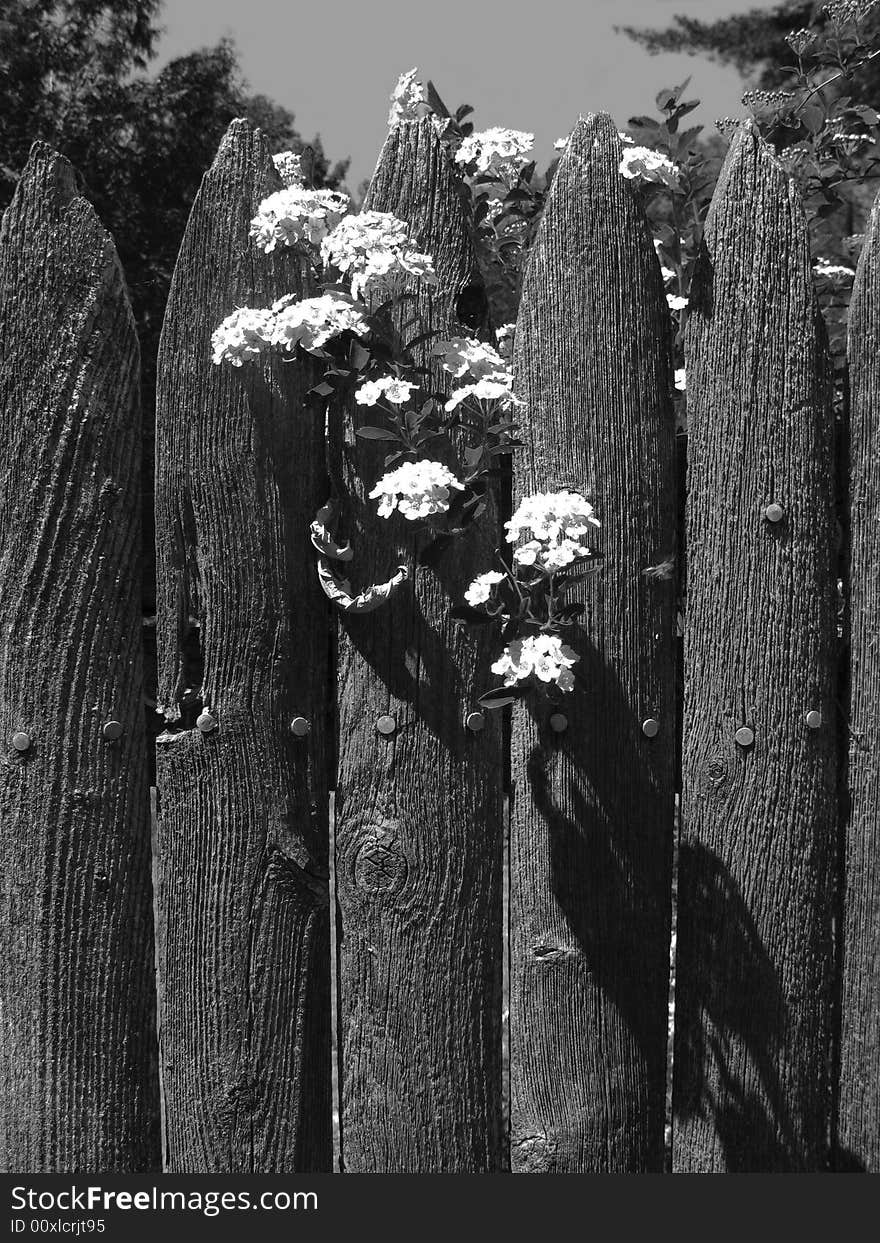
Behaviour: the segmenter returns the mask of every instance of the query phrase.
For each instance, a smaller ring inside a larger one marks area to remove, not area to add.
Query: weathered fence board
[[[289,252],[264,257],[248,238],[248,225],[262,197],[278,186],[265,139],[245,122],[233,122],[196,199],[176,268],[160,347],[157,413],[157,498],[159,701],[174,728],[160,737],[157,748],[160,1029],[167,1169],[194,1171],[277,1172],[331,1169],[327,777],[328,625],[326,604],[311,569],[308,525],[326,492],[323,420],[303,404],[304,367],[279,361],[236,368],[211,364],[211,331],[237,305],[265,306],[300,287],[298,260]],[[206,733],[193,726],[202,704],[217,725]],[[312,722],[307,739],[291,733],[295,715]]]
[[[619,174],[620,144],[611,118],[601,115],[579,121],[558,169],[527,273],[515,339],[516,390],[528,405],[521,419],[527,448],[514,458],[514,503],[526,493],[570,488],[592,497],[603,525],[600,540],[607,562],[577,599],[586,599],[584,628],[569,640],[581,656],[578,687],[563,708],[569,728],[557,735],[549,727],[550,709],[514,709],[512,730],[511,893],[511,1169],[526,1172],[632,1172],[662,1169],[670,908],[670,875],[675,779],[674,579],[645,575],[644,570],[675,557],[674,421],[670,403],[669,318],[651,238],[631,188]],[[659,732],[648,738],[641,727],[648,718],[659,721]]]
[[[836,1166],[880,1172],[880,717],[877,710],[880,691],[880,197],[874,204],[850,304],[849,349],[851,408],[850,530],[851,652],[848,791],[849,811],[846,831],[841,1051]]]
[[[127,295],[113,243],[77,190],[71,165],[41,143],[35,146],[0,230],[0,893],[0,1168],[10,1171],[139,1171],[157,1168],[159,1160],[147,779],[139,604],[139,351]]]
[[[813,290],[807,228],[796,191],[750,124],[735,139],[718,182],[706,229],[706,249],[693,286],[687,340],[689,457],[682,832],[680,852],[674,1091],[674,1167],[679,1171],[816,1170],[827,1160],[832,908],[836,831],[835,589],[831,424],[824,339]]]
[[[436,570],[418,569],[384,609],[365,616],[346,615],[340,623],[338,692],[339,738],[336,877],[339,899],[339,956],[342,1161],[346,1171],[481,1171],[498,1169],[501,1161],[500,1092],[502,772],[500,724],[491,717],[482,733],[469,733],[463,721],[478,695],[491,684],[489,640],[452,624],[447,617],[476,573],[489,567],[497,533],[494,519],[487,515],[442,558]],[[411,225],[420,249],[434,254],[440,287],[420,294],[416,314],[409,302],[395,320],[407,340],[431,329],[472,333],[482,306],[473,256],[448,163],[429,121],[405,124],[390,133],[371,184],[366,208],[393,212]],[[414,545],[402,518],[380,519],[365,493],[382,472],[383,450],[354,439],[352,424],[334,435],[334,473],[341,504],[341,533],[355,545],[352,578],[358,588],[390,577],[399,561],[413,565]],[[377,717],[393,716],[397,727],[390,737],[377,733]],[[376,418],[358,406],[354,426]]]

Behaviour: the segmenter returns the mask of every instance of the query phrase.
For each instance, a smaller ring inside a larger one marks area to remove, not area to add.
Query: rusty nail
[[[784,518],[784,511],[781,505],[777,503],[769,503],[764,510],[764,515],[767,520],[772,523],[778,523]]]
[[[822,713],[818,710],[811,710],[806,713],[805,720],[808,727],[813,730],[821,728],[822,723]]]
[[[734,736],[737,743],[743,747],[750,747],[754,741],[754,733],[752,729],[746,726],[737,729]]]
[[[467,714],[465,723],[467,728],[473,732],[479,732],[485,727],[485,717],[483,713],[478,711],[473,711]]]
[[[16,751],[23,752],[29,749],[31,745],[31,738],[27,733],[21,732],[16,732],[12,737],[12,746]]]
[[[549,721],[550,728],[557,733],[564,732],[568,726],[568,719],[563,713],[555,713],[550,716]]]
[[[114,741],[121,737],[124,730],[123,724],[117,720],[110,720],[103,725],[102,730],[102,735],[105,740],[110,741]]]
[[[215,729],[217,723],[215,718],[209,711],[205,710],[198,716],[196,724],[198,729],[203,733],[208,733]]]
[[[396,722],[393,716],[385,714],[379,717],[376,722],[376,728],[379,733],[385,736],[388,736],[394,733],[396,728]]]
[[[648,718],[643,721],[641,728],[644,735],[648,738],[654,738],[659,732],[660,726],[658,720],[654,718]]]
[[[298,737],[304,737],[310,732],[310,723],[308,719],[302,716],[296,716],[291,723],[291,730],[294,735]]]

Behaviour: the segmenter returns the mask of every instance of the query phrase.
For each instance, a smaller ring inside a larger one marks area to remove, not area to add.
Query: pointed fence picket
[[[511,895],[511,1162],[514,1172],[624,1172],[662,1170],[676,722],[674,674],[675,578],[644,572],[675,556],[674,419],[671,407],[669,318],[654,248],[633,188],[618,173],[621,154],[616,128],[607,116],[590,116],[575,127],[557,172],[528,269],[515,338],[515,386],[527,405],[520,416],[526,448],[514,457],[514,506],[524,494],[567,488],[590,497],[603,524],[595,542],[605,556],[604,567],[570,595],[586,607],[569,640],[579,656],[576,691],[557,708],[514,706],[512,729]]]
[[[140,653],[136,343],[116,256],[62,159],[38,146],[0,231],[0,965],[0,1160],[7,1169],[299,1172],[331,1169],[331,967],[335,968],[342,1170],[351,1171],[633,1172],[662,1170],[671,886],[679,719],[683,710],[672,1138],[674,1170],[878,1169],[877,775],[878,379],[878,207],[860,260],[850,323],[851,439],[834,419],[803,214],[792,186],[750,127],[736,139],[718,184],[689,313],[684,705],[676,688],[677,537],[669,320],[649,233],[631,186],[617,174],[620,145],[610,117],[581,120],[561,161],[526,276],[514,360],[524,446],[513,460],[513,503],[532,490],[578,489],[596,504],[603,566],[570,589],[586,610],[569,640],[580,656],[577,689],[552,709],[536,702],[473,718],[499,644],[493,630],[460,627],[449,615],[503,538],[505,488],[464,537],[428,556],[401,516],[382,520],[367,494],[384,469],[385,444],[354,434],[376,414],[315,385],[313,363],[265,358],[238,369],[211,363],[211,332],[233,308],[309,292],[310,268],[288,249],[265,257],[248,236],[257,203],[279,184],[262,134],[235,121],[201,186],[176,267],[159,357],[157,487],[159,699],[168,726],[158,740],[155,854],[159,1037],[153,1039],[153,951]],[[394,311],[393,326],[438,387],[447,384],[425,334],[485,334],[485,297],[451,162],[429,119],[395,127],[382,151],[365,207],[397,213],[435,260],[440,281]],[[338,540],[352,542],[352,592],[408,571],[387,607],[368,614],[332,612],[318,584],[308,524],[332,497]],[[505,1131],[502,1047],[502,967],[510,952],[510,1138]],[[510,929],[502,925],[503,795],[510,803]],[[329,857],[328,793],[335,788],[335,860]]]
[[[161,1055],[166,1167],[177,1172],[254,1172],[327,1170],[331,1160],[330,1002],[328,848],[328,609],[310,566],[309,523],[324,495],[324,422],[305,406],[306,368],[279,360],[237,369],[212,364],[211,331],[237,306],[264,306],[303,287],[299,265],[289,251],[263,257],[249,239],[249,223],[263,197],[279,186],[265,138],[246,122],[234,122],[202,184],[186,231],[172,284],[159,352],[156,509],[158,573],[159,702],[171,727],[157,739],[158,834],[157,885]],[[305,737],[291,729],[297,716],[311,724]]]
[[[832,419],[824,335],[813,288],[806,218],[791,182],[749,124],[735,138],[720,176],[706,227],[705,248],[691,294],[686,351],[689,429],[682,828],[679,863],[674,1095],[674,1169],[682,1172],[821,1169],[827,1155],[833,959],[832,922],[837,830],[836,577]]]
[[[850,631],[850,687],[847,744],[849,762],[843,888],[843,962],[839,1099],[836,1126],[836,1168],[880,1172],[880,949],[880,727],[877,704],[880,687],[880,197],[874,202],[850,306],[849,339],[850,411]]]
[[[140,614],[140,460],[139,351],[128,298],[113,242],[78,191],[72,166],[42,143],[35,145],[0,230],[0,875],[0,1169],[19,1172],[72,1170],[144,1171],[158,1161],[158,1097],[155,1072],[148,784],[144,725]]]
[[[458,627],[448,616],[476,574],[489,567],[498,535],[495,516],[489,511],[432,568],[415,566],[418,548],[403,518],[382,519],[364,492],[382,474],[387,445],[356,438],[354,429],[377,421],[371,410],[354,405],[343,435],[331,433],[331,470],[341,506],[340,531],[356,551],[349,571],[357,589],[389,579],[401,563],[411,572],[385,609],[364,615],[342,615],[339,626],[336,875],[339,911],[339,1025],[342,1164],[347,1171],[489,1171],[501,1168],[501,1070],[502,756],[500,720],[491,714],[476,733],[465,724],[479,694],[490,685],[491,644],[484,632]],[[452,170],[429,119],[392,130],[381,154],[364,209],[391,212],[408,223],[420,249],[433,254],[439,283],[396,313],[395,326],[405,344],[432,331],[441,337],[474,333],[485,304]],[[417,361],[428,366],[435,338],[415,347]],[[389,734],[379,732],[381,716],[393,723]],[[431,380],[442,384],[443,375],[435,361]]]

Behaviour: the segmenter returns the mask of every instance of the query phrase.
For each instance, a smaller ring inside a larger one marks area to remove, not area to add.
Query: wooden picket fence
[[[353,1172],[586,1172],[880,1170],[880,723],[880,206],[875,206],[857,274],[849,329],[849,418],[834,413],[804,217],[795,191],[751,127],[736,138],[716,190],[690,310],[687,349],[689,439],[685,530],[680,538],[668,312],[650,234],[631,186],[619,176],[616,126],[603,115],[580,121],[559,167],[527,274],[514,354],[525,447],[513,458],[513,495],[565,486],[588,493],[601,513],[604,571],[588,580],[578,648],[586,688],[570,696],[561,733],[541,707],[517,705],[474,731],[464,721],[491,678],[492,638],[449,621],[449,610],[501,540],[501,509],[490,510],[434,569],[420,569],[384,610],[361,616],[333,613],[317,582],[307,527],[333,489],[358,582],[382,581],[412,555],[412,539],[377,517],[360,481],[379,472],[382,448],[354,440],[360,408],[323,424],[306,402],[312,363],[212,366],[210,332],[235,305],[266,305],[309,280],[293,253],[259,256],[247,235],[258,202],[278,184],[265,139],[245,122],[233,122],[195,202],[174,275],[160,350],[157,411],[158,700],[169,724],[157,743],[152,851],[141,657],[138,345],[116,252],[62,158],[38,144],[1,226],[0,263],[0,1167],[18,1171],[314,1172],[334,1169],[333,1032],[338,1075],[338,1168]],[[412,332],[480,332],[486,304],[452,171],[428,120],[391,132],[369,190],[368,206],[400,215],[436,261],[440,285],[420,294]],[[671,1158],[664,1151],[673,871],[677,920]],[[680,653],[675,575],[645,572],[687,554],[686,624]],[[509,1051],[502,1057],[505,998],[509,1007]]]

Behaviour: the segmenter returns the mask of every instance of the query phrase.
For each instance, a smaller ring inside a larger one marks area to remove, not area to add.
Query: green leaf
[[[396,441],[400,439],[397,433],[389,429],[372,426],[364,426],[356,430],[356,435],[361,438],[368,440],[381,441]]]
[[[321,381],[318,385],[314,386],[308,391],[311,396],[311,394],[322,397],[326,397],[332,395],[335,391],[334,387],[325,381]]]
[[[491,709],[503,707],[523,698],[528,692],[527,688],[521,687],[505,687],[484,693],[479,697],[477,702],[482,706]]]

